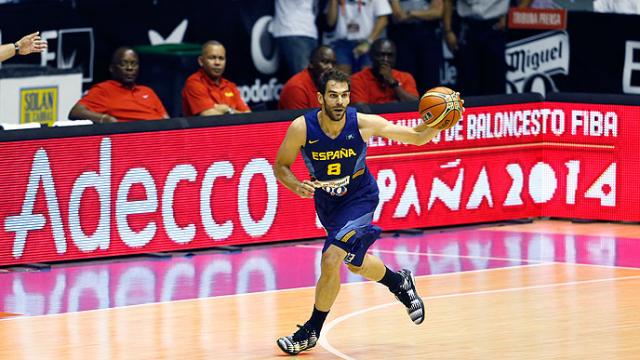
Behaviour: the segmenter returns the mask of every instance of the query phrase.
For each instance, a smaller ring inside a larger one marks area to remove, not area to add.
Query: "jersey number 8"
[[[340,175],[341,173],[341,164],[339,163],[331,163],[333,164],[329,164],[327,168],[327,175]]]

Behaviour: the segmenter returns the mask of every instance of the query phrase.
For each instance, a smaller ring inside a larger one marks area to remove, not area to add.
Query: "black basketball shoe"
[[[398,273],[405,279],[397,290],[394,293],[397,299],[405,305],[407,313],[411,319],[416,325],[420,324],[424,321],[425,313],[424,303],[418,294],[415,285],[415,280],[410,270],[402,269]]]
[[[318,335],[315,329],[311,328],[307,322],[304,326],[297,325],[299,329],[290,336],[285,336],[278,339],[277,344],[282,351],[290,355],[295,355],[303,351],[309,350],[315,346],[318,340]]]

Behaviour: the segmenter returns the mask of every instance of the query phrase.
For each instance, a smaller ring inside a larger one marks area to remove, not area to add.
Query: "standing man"
[[[317,95],[321,107],[295,119],[290,126],[277,154],[274,166],[275,175],[284,186],[302,198],[314,198],[316,211],[328,235],[324,245],[321,261],[321,274],[316,287],[314,307],[310,319],[292,335],[279,338],[277,343],[281,350],[291,355],[313,348],[316,344],[326,317],[338,294],[340,287],[340,265],[344,262],[352,272],[385,285],[406,308],[408,315],[415,324],[422,323],[425,315],[423,302],[417,293],[413,276],[409,270],[393,271],[387,268],[380,259],[366,252],[379,235],[382,229],[371,224],[378,201],[378,185],[365,164],[367,141],[371,136],[381,136],[408,144],[422,145],[431,140],[439,131],[422,124],[414,128],[395,125],[377,115],[361,114],[349,107],[350,85],[348,76],[334,68],[321,75],[319,91]],[[299,180],[290,168],[301,151],[311,179]]]
[[[120,47],[113,53],[109,69],[111,79],[94,85],[83,98],[78,101],[70,111],[68,117],[72,120],[88,119],[95,123],[108,123],[163,119],[169,118],[167,112],[157,94],[149,87],[135,84],[139,73],[139,58],[136,52],[130,47]]]
[[[318,0],[275,0],[275,13],[272,26],[272,33],[274,37],[278,48],[279,58],[285,70],[285,76],[288,78],[305,69],[309,63],[309,58],[312,51],[318,45],[318,30],[316,24],[316,18],[318,10]]]
[[[237,87],[234,83],[222,77],[226,66],[226,51],[223,45],[217,41],[208,41],[202,47],[202,52],[198,59],[198,63],[201,68],[187,79],[182,92],[183,116],[203,116],[229,114],[241,112],[250,112],[249,108],[243,100]]]
[[[47,42],[40,37],[38,31],[23,37],[18,41],[12,44],[6,44],[0,45],[0,62],[8,59],[18,54],[21,55],[25,55],[36,52],[39,53],[44,51],[47,47]]]
[[[319,86],[319,81],[321,74],[328,70],[336,66],[336,55],[332,48],[323,44],[313,50],[308,67],[304,70],[295,75],[285,83],[280,94],[279,109],[306,109],[320,106],[317,95]]]
[[[371,51],[372,67],[363,70],[353,75],[351,79],[352,84],[351,89],[351,102],[356,103],[378,104],[394,102],[413,101],[418,100],[418,93],[416,87],[416,81],[410,73],[405,72],[394,69],[396,58],[396,48],[393,42],[387,39],[378,39],[373,43]]]
[[[388,36],[395,42],[397,49],[397,69],[413,74],[416,80],[418,89],[420,93],[440,84],[440,71],[443,61],[442,36],[440,29],[440,25],[443,12],[443,0],[390,0],[393,13],[392,17],[393,21],[388,28]]]
[[[338,69],[348,74],[359,71],[365,66],[370,65],[370,59],[368,55],[371,45],[384,31],[388,23],[388,17],[392,12],[388,0],[328,0],[326,11],[326,19],[328,27],[336,27],[332,34],[327,34],[328,42],[336,52]]]
[[[506,93],[506,73],[507,69],[505,57],[506,39],[506,16],[508,12],[510,0],[487,0],[483,1],[471,0],[444,0],[443,24],[446,42],[450,49],[455,55],[458,74],[457,87],[467,95],[479,95],[502,94]],[[454,2],[460,19],[460,28],[457,35],[453,28],[453,12]],[[531,4],[532,0],[519,0],[518,8],[526,8]]]

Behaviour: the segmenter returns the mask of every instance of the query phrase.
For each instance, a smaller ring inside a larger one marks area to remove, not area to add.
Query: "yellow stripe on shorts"
[[[340,241],[345,243],[352,237],[356,234],[356,230],[351,230],[351,231],[344,235]]]

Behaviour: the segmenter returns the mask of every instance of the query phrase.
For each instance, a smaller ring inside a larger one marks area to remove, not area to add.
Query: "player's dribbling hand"
[[[301,197],[304,198],[313,198],[315,190],[315,187],[313,183],[309,180],[305,180],[296,186],[295,192]]]
[[[460,92],[456,92],[456,95],[458,100],[460,104],[460,109],[463,114],[465,112],[464,103],[464,98],[463,100],[460,96]]]

